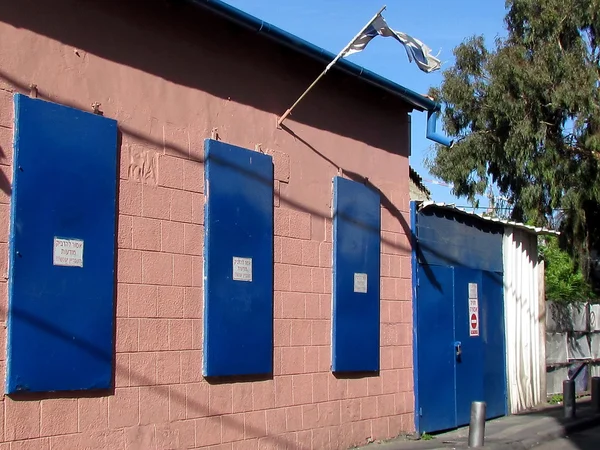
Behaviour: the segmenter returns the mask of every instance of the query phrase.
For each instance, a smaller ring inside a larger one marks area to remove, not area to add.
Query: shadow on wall
[[[50,322],[14,309],[10,312],[47,333],[65,340],[104,361],[113,360],[114,369],[113,378],[117,378],[118,374],[123,373],[129,374],[131,385],[149,388],[156,395],[190,410],[194,418],[212,416],[208,403],[192,399],[183,392],[170,390],[168,385],[156,385],[154,381],[138,373],[130,371],[129,366],[120,364],[114,357],[117,353],[107,354],[91,342],[84,339],[72,340],[72,336]],[[406,234],[410,235],[410,227],[402,213],[382,191],[365,177],[355,172],[347,171],[307,142],[301,139],[303,144],[342,172],[347,178],[364,184],[379,193],[382,207],[389,211],[398,222]],[[41,394],[21,393],[10,395],[13,399],[23,401],[33,401],[42,399],[59,398],[101,397],[114,394],[114,389],[107,391],[89,392],[85,391],[71,392],[57,392]],[[165,144],[121,124],[118,143],[121,152],[122,134],[155,147],[167,146],[171,152],[185,158],[189,157],[187,149],[171,144]],[[249,435],[260,436],[262,431],[227,414],[219,418],[224,426],[244,430]],[[280,204],[326,219],[330,219],[308,205],[280,197]],[[28,93],[30,87],[0,71],[0,79],[24,93]],[[233,385],[254,380],[253,378],[206,379],[211,384],[229,383]],[[410,247],[398,244],[395,240],[386,239],[382,237],[381,242],[394,249],[406,252],[410,252]],[[283,437],[270,435],[265,437],[279,447],[284,448],[291,443]],[[365,378],[379,375],[371,373],[333,375],[339,378]],[[37,93],[39,99],[50,100],[50,96],[39,89]],[[293,443],[297,449],[310,448],[310,443],[305,444],[301,442]],[[63,100],[54,98],[52,100],[75,108],[79,107]],[[191,157],[194,161],[204,163],[204,159],[200,157]],[[272,184],[271,180],[258,178],[259,182]],[[243,167],[235,167],[236,170],[247,172]],[[230,165],[231,163],[220,160],[219,163]],[[286,131],[298,137],[292,130],[288,129]],[[118,298],[114,304],[116,312]],[[120,192],[117,191],[117,205]],[[7,179],[9,193],[10,184]],[[203,378],[199,375],[198,382]]]
[[[307,57],[293,54],[269,41],[185,2],[171,3],[160,0],[143,2],[119,2],[60,0],[49,5],[29,0],[23,0],[0,11],[0,21],[28,30],[101,57],[132,67],[184,86],[203,91],[221,98],[252,106],[273,114],[273,120],[284,111],[324,67]],[[394,133],[381,133],[380,130],[398,130],[398,124],[406,124],[406,133],[411,133],[407,121],[407,104],[345,74],[334,71],[322,80],[313,93],[295,111],[294,120],[361,141],[370,146],[408,156],[408,148],[401,147],[402,138]],[[120,123],[119,128],[124,135],[157,148],[167,148],[185,158],[189,156],[187,149],[159,140]],[[381,194],[383,207],[399,221],[405,233],[410,236],[410,225],[400,211],[377,187],[369,185]],[[29,83],[17,76],[0,69],[0,77],[23,93],[30,93]],[[339,170],[344,169],[285,125],[285,131]],[[40,98],[81,109],[82,105],[46,92],[42,85],[37,93]],[[281,198],[287,206],[321,217],[325,217],[310,207]],[[410,251],[409,247],[381,239],[390,247]],[[352,180],[366,182],[367,178],[344,171]],[[369,126],[375,121],[367,114],[375,107],[378,127]],[[318,89],[334,97],[336,101],[323,101]],[[96,32],[90,32],[89,23],[100,23]],[[0,181],[0,186],[8,195],[9,183]],[[191,159],[203,163],[201,157]],[[279,95],[264,95],[275,91]],[[240,73],[245,81],[240,84]]]
[[[470,230],[466,234],[470,238],[476,234],[503,235],[503,229],[501,225],[484,221],[474,217],[438,209],[432,208],[419,211],[417,205],[417,214],[423,217],[435,217],[455,226],[448,229],[446,235],[438,233],[435,240],[422,237],[418,240],[413,233],[413,242],[416,242],[415,250],[418,262],[432,286],[441,292],[442,288],[429,265],[442,263],[449,266],[464,266],[467,259],[463,253],[464,248],[477,248],[465,242],[465,230]],[[484,261],[492,259],[497,255],[493,253],[493,247],[478,249],[480,259]],[[422,224],[417,226],[423,228],[427,231],[427,225]]]
[[[0,171],[0,191],[8,198],[11,196],[12,192],[11,180],[4,171]],[[2,138],[2,142],[8,143],[5,145],[9,145],[12,139],[12,128],[8,128],[5,126],[6,122],[2,119],[0,126],[0,133],[4,136],[9,135],[11,139]],[[3,161],[2,164],[6,164],[6,161],[9,160],[12,154],[12,150],[9,148],[3,148],[0,144],[0,161]]]
[[[273,127],[276,117],[288,108],[298,95],[322,70],[323,66],[305,57],[290,54],[290,52],[216,17],[211,17],[186,4],[170,4],[164,1],[124,2],[59,0],[51,4],[22,0],[0,10],[0,21],[28,30],[101,57],[157,76],[174,83],[207,92],[220,98],[251,106],[273,114]],[[294,120],[318,128],[344,135],[372,146],[408,156],[408,149],[402,147],[392,133],[380,133],[379,129],[396,130],[399,123],[406,122],[407,106],[398,99],[358,82],[345,74],[331,73],[294,113]],[[188,410],[193,417],[205,417],[211,413],[209,404],[178,390],[169,389],[168,385],[158,386],[140,373],[130,372],[129,366],[115,362],[116,373],[128,373],[133,386],[146,386],[157,395]],[[184,158],[189,158],[188,149],[158,140],[120,123],[120,131],[128,137],[156,148],[166,148]],[[405,233],[410,237],[410,227],[401,211],[375,186],[359,174],[343,171],[351,179],[368,184],[380,193],[382,204],[400,224]],[[63,339],[70,339],[60,328],[37,317],[21,317],[48,333]],[[222,416],[223,426],[244,430],[250,435],[261,435],[261,431],[234,417]],[[331,219],[310,206],[280,197],[281,205],[327,219]],[[21,92],[29,93],[29,83],[1,70],[0,77]],[[46,396],[18,395],[14,399],[32,400],[41,398],[84,397],[86,393],[51,393]],[[114,358],[99,350],[90,342],[79,340],[76,345],[104,360]],[[41,86],[38,97],[78,108],[82,106],[50,95]],[[362,125],[371,108],[376,108],[380,128]],[[410,253],[410,247],[382,237],[387,247]],[[298,140],[337,168],[342,168],[307,142]],[[10,196],[10,181],[4,176],[0,181],[0,189]],[[277,447],[285,448],[290,443],[281,438],[269,436]],[[319,93],[326,90],[337,102],[321,101]],[[264,95],[267,91],[281,92],[287,95]],[[245,83],[239,83],[239,73],[243,74]],[[199,163],[205,162],[201,157],[191,157]],[[90,395],[106,396],[106,391]],[[338,114],[340,110],[346,111],[342,118]],[[246,55],[252,47],[252,58]],[[286,75],[282,75],[282,67],[286,67]],[[298,137],[291,129],[288,133]],[[250,42],[242,46],[239,42]]]
[[[455,267],[464,266],[464,261],[452,256],[449,252],[440,250],[439,246],[432,245],[423,241],[415,240],[415,251],[417,255],[417,260],[420,267],[424,272],[428,280],[438,291],[442,291],[443,288],[435,276],[427,260],[426,255],[433,256],[445,261],[447,265]],[[459,223],[468,227],[472,227],[483,232],[488,232],[494,234],[503,233],[497,224],[488,224],[474,218],[466,217],[458,214],[454,215],[447,212],[438,211],[428,214],[434,214],[438,217],[454,220]],[[503,290],[509,290],[520,305],[529,304],[523,298],[521,294],[517,292],[515,287],[506,283],[503,276]],[[526,309],[528,319],[532,320],[536,319],[541,322],[545,323],[547,312],[545,307],[536,318],[531,309]],[[556,316],[555,320],[564,322],[566,320],[564,311],[559,311]],[[526,249],[528,261],[537,260],[537,255],[531,254],[530,249]],[[448,236],[448,242],[451,242],[453,236]]]
[[[58,0],[50,3],[31,0],[22,0],[7,5],[0,12],[0,21],[28,30],[105,59],[140,70],[176,84],[203,91],[222,99],[251,106],[274,115],[272,122],[286,110],[325,67],[325,63],[320,63],[282,47],[249,30],[233,24],[210,12],[184,1],[172,2],[153,0],[142,2],[115,2],[96,0]],[[402,123],[410,132],[406,117],[411,107],[399,99],[344,73],[332,70],[294,111],[293,119],[310,126],[346,136],[374,147],[408,156],[408,151],[392,133],[381,133],[380,129],[397,130]],[[324,92],[336,102],[323,100]],[[376,112],[377,122],[370,116],[369,111]]]
[[[129,378],[130,382],[120,387],[132,386],[145,388],[149,390],[152,396],[162,398],[164,402],[177,404],[186,414],[178,420],[205,418],[221,422],[224,427],[241,430],[245,435],[263,437],[279,448],[285,448],[290,445],[300,449],[308,448],[301,442],[288,442],[284,436],[265,435],[263,430],[233,416],[222,410],[226,405],[210,405],[208,398],[209,384],[220,384],[227,383],[231,389],[237,384],[258,380],[252,377],[230,377],[226,379],[209,379],[206,384],[197,385],[202,381],[200,360],[197,367],[198,375],[194,395],[186,393],[187,386],[182,383],[183,391],[171,388],[172,384],[157,385],[156,380],[149,378],[143,374],[130,370],[130,366],[117,361],[117,352],[108,353],[92,342],[80,336],[76,339],[68,332],[42,317],[36,316],[13,306],[9,312],[24,322],[28,323],[47,334],[60,339],[84,351],[100,361],[113,363],[113,386],[117,386],[116,379],[124,374]],[[67,398],[84,398],[103,397],[115,395],[115,387],[107,390],[87,391],[70,391],[39,393],[33,393],[24,391],[11,394],[10,398],[16,401],[37,401],[46,399]],[[1,77],[6,81],[25,93],[26,90],[24,86],[6,78]],[[9,194],[11,191],[10,182],[6,179]],[[115,262],[118,266],[118,252],[115,252]],[[118,300],[115,294],[115,315]],[[116,343],[117,339],[116,333],[112,341]],[[121,135],[117,142],[122,143]],[[266,379],[262,376],[260,380]]]
[[[94,355],[99,359],[105,361],[113,359],[115,370],[115,378],[121,373],[129,374],[131,385],[146,387],[156,395],[168,401],[174,402],[188,411],[195,418],[208,417],[211,413],[208,401],[204,402],[189,397],[185,392],[169,389],[169,385],[156,385],[154,381],[138,373],[130,372],[129,366],[121,364],[114,360],[113,355],[107,354],[92,343],[82,339],[73,342],[72,337],[53,324],[38,317],[32,317],[14,309],[10,312],[52,335],[67,341]],[[332,165],[341,169],[348,178],[365,184],[380,193],[382,207],[388,210],[398,221],[405,232],[410,234],[410,228],[402,213],[383,192],[362,175],[349,171],[345,171],[333,161],[329,159],[308,143],[303,140],[303,144],[328,161]],[[14,400],[27,401],[32,401],[51,398],[68,398],[99,397],[114,394],[114,390],[93,392],[59,392],[43,394],[20,393],[11,396]],[[248,435],[259,436],[264,432],[231,416],[225,415],[217,419],[222,421],[224,426],[245,431]],[[164,144],[127,127],[120,126],[121,133],[134,139],[161,148]],[[281,204],[291,208],[324,218],[329,219],[308,205],[301,204],[285,198],[280,198]],[[23,93],[29,92],[29,87],[23,83],[5,74],[0,71],[0,78]],[[398,244],[393,240],[382,238],[382,242],[391,248],[406,252],[410,252],[410,247]],[[291,443],[286,441],[285,437],[271,436],[265,437],[279,447],[284,448]],[[169,150],[183,157],[188,157],[187,149],[169,144]],[[38,94],[38,98],[50,100],[49,96],[40,90]],[[292,443],[297,449],[307,448],[302,442]],[[244,382],[249,380],[227,379],[228,383]],[[58,99],[52,99],[68,106],[79,107]],[[11,190],[10,183],[6,180],[6,193],[10,194]],[[204,163],[203,158],[191,158],[197,162]],[[359,377],[373,376],[371,374],[360,374]],[[261,181],[271,183],[270,179]],[[198,383],[203,378],[199,376]],[[122,142],[121,135],[118,142]]]
[[[169,385],[156,385],[154,380],[147,378],[142,374],[131,371],[129,366],[121,364],[114,358],[116,352],[108,354],[91,342],[81,338],[73,341],[72,336],[54,324],[41,318],[13,308],[10,313],[51,335],[66,341],[93,355],[100,360],[105,361],[113,360],[114,368],[113,378],[117,378],[121,374],[128,374],[132,386],[146,387],[155,395],[161,397],[166,401],[175,402],[195,418],[212,417],[217,415],[207,401],[203,402],[193,398],[181,391],[169,389]],[[114,389],[107,391],[97,391],[59,392],[36,394],[24,392],[12,395],[13,400],[24,401],[35,401],[43,399],[60,398],[102,397],[108,395],[114,395]],[[353,172],[344,172],[350,179],[366,184],[380,193],[382,206],[390,211],[404,229],[410,232],[409,227],[402,214],[384,194],[366,178]],[[223,426],[241,430],[251,436],[261,436],[264,431],[229,415],[224,415],[214,419],[222,421]],[[285,437],[268,435],[264,437],[279,447],[284,448],[292,443],[296,449],[310,448],[310,443],[295,442],[291,443],[286,441]],[[308,206],[282,198],[280,201],[292,208],[315,215],[320,214]],[[212,379],[208,381],[212,384],[218,384],[226,382],[232,385],[243,382],[252,381],[252,379],[244,379],[228,378],[227,380],[219,379]],[[339,378],[360,378],[374,376],[370,374],[339,374]],[[25,92],[26,86],[4,76],[4,80]],[[410,248],[400,246],[393,241],[387,241],[387,246],[410,252]],[[187,150],[172,147],[171,150],[187,156]],[[148,141],[147,137],[131,132],[135,138]],[[150,140],[148,144],[155,145],[163,144]],[[40,98],[47,97],[42,92],[38,92]],[[270,180],[260,180],[261,182],[270,183]],[[200,375],[197,382],[202,381]],[[209,394],[205,391],[206,399]],[[245,170],[239,166],[238,170]],[[203,162],[202,158],[196,161]],[[118,142],[122,142],[121,136]]]
[[[426,255],[434,257],[444,261],[449,266],[465,266],[464,260],[460,260],[445,249],[441,250],[442,246],[430,244],[422,240],[416,242],[415,251],[417,254],[417,260],[420,266],[424,271],[429,281],[437,290],[441,291],[442,287],[431,270]],[[451,220],[464,226],[472,228],[485,233],[498,234],[504,234],[503,227],[497,224],[485,222],[476,218],[440,210],[426,210],[420,214],[434,215],[441,219]],[[572,321],[568,322],[570,318],[567,305],[552,311],[553,318],[563,326],[572,326]],[[526,303],[521,294],[517,292],[514,286],[506,284],[503,276],[503,288],[510,291],[520,305]],[[528,319],[536,319],[545,323],[547,311],[545,307],[537,317],[528,309],[526,310]],[[530,247],[525,248],[526,257],[530,262],[538,260],[538,255],[533,253]],[[448,245],[453,242],[452,234],[445,237]]]
[[[10,180],[9,180],[4,172],[0,171],[0,191],[2,191],[9,198],[12,194],[12,188]],[[4,159],[6,156],[6,152],[0,146],[0,159]]]
[[[410,225],[402,212],[384,193],[365,176],[343,169],[342,165],[333,161],[305,140],[299,139],[306,147],[325,160],[338,170],[349,179],[365,184],[379,193],[382,207],[388,211],[397,221],[407,236],[411,235]],[[204,158],[199,156],[190,156],[187,149],[173,143],[160,141],[123,124],[119,124],[119,131],[125,136],[154,148],[166,148],[170,153],[192,161],[204,164]],[[314,216],[328,220],[332,217],[324,215],[314,207],[281,196],[275,192],[274,196],[279,199],[281,205],[310,214]],[[30,89],[25,83],[9,75],[0,69],[0,80],[14,87],[18,92],[29,93]],[[80,110],[81,106],[49,94],[38,88],[37,97],[44,100],[51,101],[75,108]],[[405,252],[411,252],[410,240],[407,245],[399,244],[394,240],[382,236],[381,242],[393,249]],[[297,134],[286,126],[285,131],[298,138]],[[271,180],[259,180],[263,182],[271,184]],[[119,144],[123,139],[119,135]],[[239,166],[238,170],[246,171]],[[10,193],[10,182],[8,188]]]
[[[194,395],[188,395],[180,390],[170,388],[172,384],[157,385],[156,381],[133,371],[126,365],[115,363],[115,373],[126,374],[130,380],[129,385],[148,388],[153,396],[162,397],[164,401],[177,404],[186,414],[180,420],[210,417],[217,421],[221,421],[223,426],[238,429],[249,436],[265,437],[279,448],[285,448],[291,443],[281,436],[266,435],[263,430],[236,418],[230,415],[224,415],[222,408],[226,408],[226,404],[209,405],[208,396],[208,384],[203,385],[203,392],[195,390]],[[113,356],[108,354],[93,343],[83,339],[73,340],[73,337],[52,323],[14,308],[11,313],[23,320],[48,333],[82,349],[104,362],[112,360]],[[112,390],[35,393],[20,392],[10,395],[11,399],[18,401],[36,401],[57,398],[84,398],[103,397],[114,394],[116,390]],[[299,449],[310,448],[310,441],[306,444],[299,442],[292,444]],[[247,380],[228,380],[232,385]],[[205,402],[197,399],[204,396]],[[182,387],[186,388],[185,383]]]

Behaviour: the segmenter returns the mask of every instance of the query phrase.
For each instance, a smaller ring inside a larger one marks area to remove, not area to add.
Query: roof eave
[[[420,210],[435,208],[454,212],[459,214],[466,215],[476,218],[482,221],[494,223],[512,227],[520,229],[524,231],[538,235],[550,235],[559,236],[561,232],[541,227],[536,227],[517,222],[496,218],[483,216],[474,212],[467,211],[452,204],[448,204],[440,202],[428,201],[423,201],[418,206],[418,210]]]
[[[275,26],[257,18],[219,0],[187,0],[220,16],[231,22],[252,30],[265,36],[293,50],[320,62],[327,63],[332,61],[335,55],[328,51]],[[414,109],[421,111],[435,111],[440,109],[440,104],[423,95],[422,95],[347,60],[342,59],[333,67],[337,70],[341,70],[391,94],[398,97],[410,105]]]

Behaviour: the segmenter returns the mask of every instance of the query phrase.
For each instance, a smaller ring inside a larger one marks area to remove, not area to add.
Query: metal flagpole
[[[365,31],[386,8],[385,4],[379,11],[342,50],[327,66],[325,69],[313,82],[303,93],[296,101],[277,121],[277,127],[279,128],[283,122],[297,105],[316,84],[327,72],[348,50],[351,46]]]

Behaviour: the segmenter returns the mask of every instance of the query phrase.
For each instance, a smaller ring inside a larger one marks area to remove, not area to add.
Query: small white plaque
[[[478,297],[477,284],[475,283],[469,283],[468,286],[469,299],[477,299]]]
[[[367,293],[367,274],[363,273],[354,273],[354,292],[359,293]]]
[[[233,257],[233,280],[238,281],[252,282],[252,259],[250,258]]]
[[[77,239],[67,239],[54,237],[53,260],[53,265],[60,266],[79,267],[83,267],[83,257],[84,241]]]

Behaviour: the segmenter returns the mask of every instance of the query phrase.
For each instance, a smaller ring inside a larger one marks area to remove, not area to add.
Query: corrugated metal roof
[[[520,229],[537,234],[554,235],[558,236],[561,232],[542,227],[537,227],[507,220],[491,217],[483,216],[483,215],[460,208],[455,205],[441,202],[425,201],[418,205],[418,210],[422,210],[430,208],[435,208],[447,210],[457,213],[470,216],[475,217],[483,221],[496,223]]]

